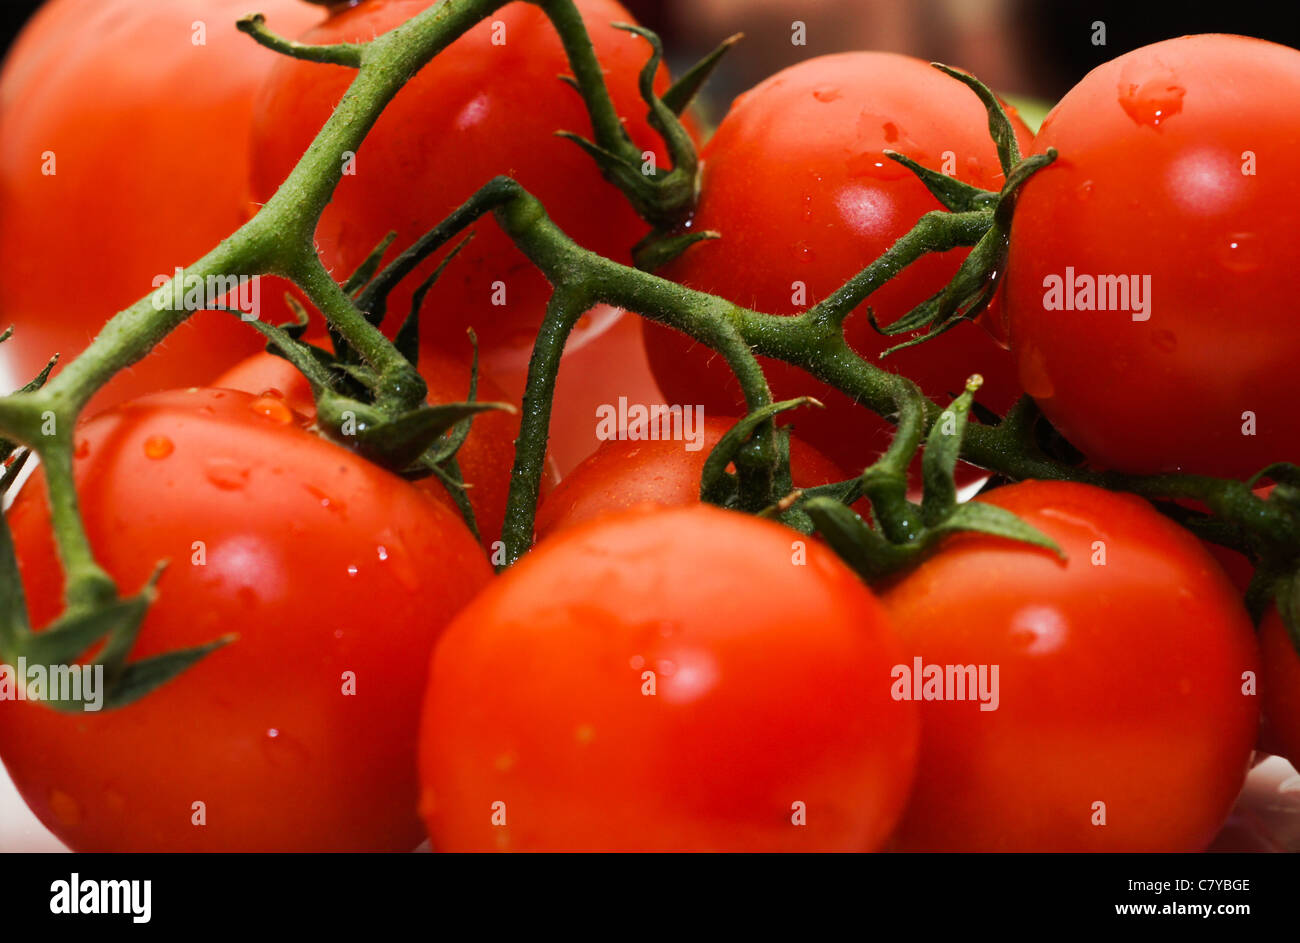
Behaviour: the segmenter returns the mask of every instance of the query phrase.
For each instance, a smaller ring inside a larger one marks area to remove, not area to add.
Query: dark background
[[[679,66],[703,53],[724,36],[743,29],[748,37],[731,54],[713,88],[715,110],[723,108],[730,97],[783,67],[810,56],[853,48],[887,49],[962,65],[1001,91],[1055,101],[1093,66],[1138,46],[1185,33],[1235,32],[1300,47],[1300,5],[1293,1],[1228,0],[1172,2],[1161,0],[622,0],[644,24],[660,32]],[[40,5],[39,0],[0,0],[0,48],[6,48],[26,17]],[[788,38],[793,18],[808,22],[808,46],[792,47]],[[1107,25],[1107,46],[1091,45],[1091,23],[1100,20]],[[257,0],[249,0],[249,10],[257,8]]]

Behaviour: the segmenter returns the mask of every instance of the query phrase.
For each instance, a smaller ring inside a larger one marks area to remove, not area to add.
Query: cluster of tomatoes
[[[871,589],[821,541],[767,520],[698,503],[704,458],[744,409],[738,386],[720,356],[647,320],[643,348],[667,402],[704,405],[703,448],[672,441],[609,441],[565,474],[540,503],[535,549],[499,576],[487,560],[504,522],[518,420],[502,412],[478,417],[458,457],[482,537],[476,541],[438,480],[410,483],[317,434],[309,384],[228,313],[203,310],[105,388],[75,441],[79,510],[98,561],[126,592],[169,560],[132,657],[237,637],[160,690],[121,710],[71,714],[0,700],[0,756],[28,805],[75,850],[411,850],[427,834],[436,850],[1201,850],[1215,837],[1241,787],[1267,715],[1270,748],[1300,762],[1300,660],[1275,610],[1257,633],[1233,584],[1202,543],[1138,498],[1082,485],[1032,481],[996,488],[977,498],[1011,511],[1053,539],[1062,553],[996,537],[963,533],[914,570]],[[1003,290],[981,317],[884,361],[942,402],[978,371],[983,405],[1002,413],[1024,390],[1094,466],[1131,472],[1184,471],[1241,476],[1295,456],[1300,428],[1284,379],[1300,355],[1284,282],[1300,260],[1284,211],[1300,197],[1300,52],[1253,39],[1201,35],[1139,49],[1089,73],[1034,133],[1012,115],[1025,153],[1059,153],[1020,193]],[[13,47],[0,78],[0,307],[17,329],[0,356],[19,375],[83,348],[110,314],[230,233],[276,190],[352,80],[350,69],[278,57],[230,28],[248,0],[50,0]],[[704,147],[696,228],[718,231],[659,274],[761,311],[794,315],[829,294],[940,205],[888,149],[988,190],[1004,182],[984,107],[965,85],[910,57],[864,52],[808,59],[741,95]],[[555,30],[537,5],[513,2],[456,41],[406,84],[374,128],[320,221],[317,246],[331,271],[352,272],[390,229],[407,245],[497,173],[518,179],[578,243],[622,262],[647,229],[584,153],[552,132],[590,129]],[[471,375],[465,327],[475,328],[486,365],[517,363],[537,332],[550,287],[491,221],[485,220],[430,293],[419,363],[434,402],[463,400]],[[827,408],[797,417],[790,455],[795,487],[822,485],[859,473],[888,444],[888,424],[802,372],[764,360],[775,398],[814,394]],[[64,583],[39,470],[7,512],[33,626],[58,616]],[[437,0],[368,0],[327,10],[296,0],[264,0],[269,27],[315,44],[365,40],[399,25]],[[614,0],[576,0],[631,139],[665,159],[636,86],[646,46],[608,24],[632,19]],[[928,255],[871,296],[879,320],[890,321],[944,288],[964,253]],[[851,345],[872,360],[890,344],[860,311],[846,325]],[[556,413],[552,442],[590,441],[593,416]],[[509,399],[516,381],[483,377],[480,398]],[[1046,304],[1048,285],[1060,284],[1069,306]]]

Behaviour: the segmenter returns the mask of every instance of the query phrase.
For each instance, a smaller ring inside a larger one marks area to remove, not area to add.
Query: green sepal
[[[1020,161],[1020,152],[1014,129],[1005,110],[995,94],[979,80],[965,72],[934,61],[931,65],[966,85],[972,89],[984,105],[988,114],[988,128],[997,148],[1000,164],[1004,173],[1009,175],[1011,171]]]
[[[675,259],[696,243],[720,238],[720,234],[715,231],[703,230],[671,235],[664,235],[654,230],[633,247],[633,261],[636,268],[651,273]]]
[[[697,62],[679,77],[662,96],[663,103],[675,114],[681,116],[713,73],[725,54],[744,37],[742,33],[737,33],[724,40],[708,54]]]
[[[814,497],[802,503],[802,509],[811,519],[816,529],[839,556],[864,579],[869,581],[881,578],[903,565],[917,554],[918,547],[890,543],[884,536],[872,528],[852,509],[831,497]]]
[[[966,212],[992,208],[997,202],[999,194],[995,191],[988,191],[965,183],[952,176],[925,167],[902,153],[887,149],[882,153],[909,169],[944,207],[953,212]]]
[[[737,477],[726,470],[744,446],[750,442],[760,425],[782,412],[808,405],[821,406],[820,402],[811,397],[801,397],[766,405],[751,412],[736,422],[721,438],[706,458],[701,478],[701,502],[730,507],[736,498],[738,486]],[[788,430],[778,427],[774,430],[776,439],[785,438],[784,449],[786,469],[785,474],[788,482]]]
[[[963,532],[975,532],[1008,539],[1044,548],[1053,552],[1062,560],[1066,560],[1066,554],[1050,537],[1004,508],[982,502],[970,501],[956,506],[947,518],[932,528],[931,533],[940,537]]]
[[[923,495],[921,505],[921,516],[924,527],[934,527],[951,515],[957,506],[957,491],[954,474],[969,419],[970,406],[975,392],[983,383],[982,377],[976,375],[967,380],[965,389],[931,426],[922,455]]]

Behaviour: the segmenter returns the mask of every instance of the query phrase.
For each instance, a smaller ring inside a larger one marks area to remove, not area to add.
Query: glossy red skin
[[[1003,179],[982,106],[969,88],[918,60],[889,53],[857,52],[815,58],[786,69],[739,97],[702,153],[704,183],[693,227],[720,232],[722,239],[696,245],[660,274],[766,313],[794,315],[806,309],[794,302],[792,282],[805,282],[809,306],[827,297],[904,235],[924,213],[943,208],[909,171],[882,155],[883,148],[896,150],[939,170],[946,150],[956,154],[956,176],[967,183],[998,190]],[[972,372],[985,376],[980,400],[998,411],[1007,408],[1018,394],[1011,357],[979,324],[965,324],[919,347],[878,362],[876,355],[905,338],[884,338],[870,327],[864,303],[845,325],[849,343],[865,358],[917,380],[928,395],[942,399],[957,393]],[[813,394],[829,407],[800,418],[800,436],[850,471],[861,470],[889,444],[888,424],[834,390],[793,367],[762,359],[776,399]],[[652,368],[669,402],[704,405],[709,413],[732,414],[743,410],[743,396],[721,356],[670,329],[647,321],[644,330]],[[945,286],[967,252],[961,250],[924,258],[882,287],[867,300],[882,322],[892,321]],[[1016,120],[1023,146],[1028,146],[1031,134]]]
[[[1054,424],[1097,465],[1133,472],[1186,471],[1235,476],[1249,475],[1271,462],[1300,459],[1300,420],[1288,406],[1295,363],[1300,359],[1300,331],[1292,315],[1293,274],[1300,262],[1291,214],[1279,209],[1300,202],[1300,131],[1292,105],[1300,96],[1300,51],[1254,39],[1209,35],[1171,39],[1126,54],[1091,71],[1048,115],[1036,139],[1036,151],[1057,147],[1059,159],[1028,182],[1017,203],[1008,268],[1005,306],[1022,383]],[[1080,274],[1151,275],[1150,320],[1134,322],[1127,311],[1044,311],[1044,280],[1049,273],[1064,276],[1067,265]],[[1245,410],[1257,415],[1256,436],[1241,434]],[[1258,174],[1242,175],[1245,151],[1256,154]]]
[[[53,0],[42,7],[11,49],[0,77],[0,307],[4,326],[14,323],[17,333],[0,347],[0,382],[25,383],[58,351],[65,364],[85,347],[112,314],[154,291],[153,279],[196,261],[237,228],[250,214],[247,147],[254,95],[279,57],[235,30],[234,23],[256,5],[276,29],[299,32],[323,17],[321,8],[297,0]],[[192,386],[261,346],[258,334],[225,312],[197,312],[149,357],[120,374],[94,399],[96,408],[162,388]],[[206,23],[206,46],[192,44],[192,23]],[[43,153],[56,153],[56,174],[42,174]],[[263,292],[262,307],[270,310],[271,296]],[[218,146],[195,146],[206,137]]]
[[[518,415],[493,410],[475,417],[468,437],[457,454],[462,476],[470,486],[468,494],[483,544],[489,548],[498,539],[504,522],[519,424]],[[283,358],[264,351],[250,357],[212,381],[211,386],[258,394],[269,391],[283,399],[291,408],[314,421],[316,409],[309,383],[295,367]],[[467,365],[440,353],[421,357],[419,367],[429,389],[429,403],[463,402],[469,391],[470,370]],[[425,478],[415,484],[453,510],[460,513],[445,486],[435,478]],[[505,402],[509,400],[489,378],[479,373],[476,399],[486,402]],[[329,350],[329,340],[315,339],[310,342]]]
[[[915,706],[889,699],[888,674],[897,657],[895,640],[877,600],[828,549],[808,542],[806,566],[791,565],[793,533],[777,524],[710,507],[635,511],[574,527],[542,544],[477,598],[448,629],[433,658],[421,735],[421,808],[435,848],[444,851],[863,851],[881,846],[906,798],[915,756]],[[642,695],[643,669],[656,672],[657,694]],[[792,802],[806,802],[807,825],[792,825]],[[506,826],[491,825],[492,803],[506,803]]]
[[[1260,689],[1266,735],[1264,739],[1273,752],[1283,755],[1296,767],[1300,769],[1300,658],[1276,609],[1272,609],[1265,617],[1260,627],[1260,642],[1262,657]]]
[[[700,485],[705,461],[722,436],[736,423],[736,418],[712,417],[705,418],[698,451],[686,451],[684,441],[660,440],[609,440],[565,477],[538,507],[535,528],[537,540],[564,528],[646,504],[662,507],[688,506],[700,503]],[[791,472],[795,487],[809,488],[846,479],[845,473],[819,452],[792,436],[790,442]]]
[[[1246,774],[1258,730],[1258,697],[1243,694],[1243,672],[1258,672],[1259,655],[1250,621],[1231,585],[1196,539],[1137,498],[1070,483],[1028,482],[996,490],[978,499],[1008,509],[1053,538],[1069,557],[1064,563],[1048,550],[986,536],[962,535],[884,594],[884,602],[903,639],[907,661],[919,655],[925,665],[1000,665],[1000,707],[984,713],[973,701],[922,701],[922,743],[916,786],[894,844],[903,851],[1197,851],[1206,848],[1227,816]],[[1106,803],[1106,826],[1092,825],[1093,802]],[[1105,542],[1106,565],[1092,564],[1096,540]]]
[[[0,756],[26,802],[46,826],[76,851],[410,851],[420,840],[413,755],[427,655],[447,620],[490,579],[490,568],[463,523],[440,504],[388,473],[299,427],[282,403],[267,419],[248,393],[203,390],[161,393],[134,401],[93,419],[79,432],[77,474],[81,508],[95,556],[126,592],[138,591],[158,561],[170,560],[132,656],[140,658],[234,634],[238,639],[144,699],[119,711],[65,715],[25,701],[0,701]],[[34,626],[44,626],[58,613],[62,581],[49,528],[44,481],[38,472],[8,513]],[[164,436],[174,448],[165,458],[148,459],[145,442]],[[190,824],[196,800],[207,805],[207,826]],[[195,540],[206,542],[206,566],[192,566]],[[356,696],[342,695],[345,671],[356,672]]]
[[[555,222],[579,243],[612,258],[629,261],[631,248],[647,230],[622,195],[602,178],[595,163],[573,143],[554,136],[561,129],[592,137],[582,98],[556,78],[571,71],[556,32],[543,12],[531,3],[512,3],[477,25],[427,64],[394,99],[357,153],[356,174],[343,177],[315,235],[326,264],[336,271],[351,272],[390,229],[398,233],[397,247],[404,248],[454,210],[495,175],[508,173],[539,198]],[[474,327],[488,356],[497,347],[531,346],[551,291],[547,282],[490,219],[470,229],[477,234],[446,271],[428,297],[421,338],[428,349],[463,343],[465,327]],[[268,198],[292,169],[353,78],[351,69],[286,59],[279,64],[259,99],[254,135],[253,189],[259,200]],[[613,0],[578,0],[617,111],[638,147],[656,152],[659,166],[669,166],[661,141],[644,120],[648,109],[637,92],[637,77],[649,54],[645,41],[608,24],[635,20]],[[373,0],[338,11],[302,40],[323,43],[366,39],[395,27],[431,5],[432,0]],[[414,286],[421,280],[417,272],[391,295],[389,312],[406,312]],[[492,305],[493,282],[506,282],[506,305]],[[493,23],[505,23],[505,45],[492,45]],[[665,69],[659,78],[661,92],[669,82]]]

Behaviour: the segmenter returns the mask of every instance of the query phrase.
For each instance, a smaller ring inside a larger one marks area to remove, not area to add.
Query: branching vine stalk
[[[976,378],[949,408],[924,398],[910,380],[861,358],[845,340],[844,323],[884,283],[925,254],[974,247],[948,288],[882,331],[933,336],[987,305],[1004,253],[1018,186],[1053,159],[1052,153],[1021,159],[1005,115],[993,94],[969,76],[944,68],[984,100],[1007,183],[1001,192],[980,191],[890,153],[916,174],[946,209],[928,213],[879,258],[798,317],[770,315],[667,281],[648,270],[708,234],[674,231],[691,214],[698,187],[698,161],[677,118],[732,39],[659,97],[652,83],[662,52],[654,34],[630,26],[650,47],[641,87],[652,124],[668,144],[672,167],[646,169],[612,102],[585,26],[573,0],[535,0],[559,34],[591,122],[593,141],[572,135],[653,228],[635,253],[640,268],[624,266],[580,247],[552,222],[541,203],[511,178],[495,178],[370,280],[384,245],[354,282],[341,286],[323,266],[312,242],[318,221],[343,173],[344,155],[356,152],[392,98],[425,63],[509,0],[445,0],[365,43],[310,47],[275,35],[259,15],[238,24],[252,39],[284,55],[356,69],[356,76],[334,112],[278,191],[247,223],[183,272],[186,277],[279,275],[293,280],[360,361],[352,374],[372,379],[372,402],[331,401],[328,371],[300,358],[320,402],[321,423],[337,438],[338,402],[361,411],[371,437],[354,445],[367,454],[429,474],[429,443],[488,404],[467,404],[451,409],[424,406],[427,390],[415,364],[377,326],[390,287],[488,213],[554,288],[530,363],[503,539],[507,564],[531,547],[556,376],[567,339],[579,317],[595,303],[614,305],[682,331],[721,354],[740,381],[750,415],[745,435],[725,442],[737,473],[732,481],[718,478],[719,458],[702,486],[705,498],[728,493],[740,508],[822,527],[845,554],[869,541],[846,506],[864,494],[873,503],[883,556],[912,558],[958,524],[955,496],[943,481],[959,457],[1009,479],[1061,479],[1125,490],[1155,500],[1192,500],[1208,511],[1183,513],[1183,523],[1199,535],[1258,555],[1269,581],[1288,579],[1300,557],[1300,521],[1292,495],[1300,474],[1288,465],[1272,472],[1283,499],[1263,500],[1245,483],[1188,475],[1131,476],[1092,470],[1049,456],[1036,439],[1041,419],[1027,397],[1000,421],[967,423]],[[157,304],[153,293],[113,317],[88,348],[45,384],[0,398],[0,436],[38,454],[48,483],[54,532],[66,578],[65,613],[51,629],[32,634],[14,569],[7,525],[0,521],[0,661],[38,644],[51,659],[72,661],[98,639],[108,639],[102,656],[119,680],[116,703],[145,693],[221,643],[126,665],[124,661],[152,593],[152,584],[127,600],[96,561],[77,510],[72,435],[81,408],[116,372],[138,361],[193,312]],[[899,425],[898,437],[882,459],[850,483],[789,495],[788,444],[771,420],[780,409],[816,407],[803,401],[774,404],[758,360],[760,355],[791,363]],[[926,439],[927,495],[919,506],[908,503],[906,469]],[[1033,540],[1035,536],[975,509],[962,526]],[[944,440],[935,424],[959,411],[957,439]],[[271,341],[290,351],[296,338],[261,324]],[[880,561],[863,559],[859,570],[872,573]]]

